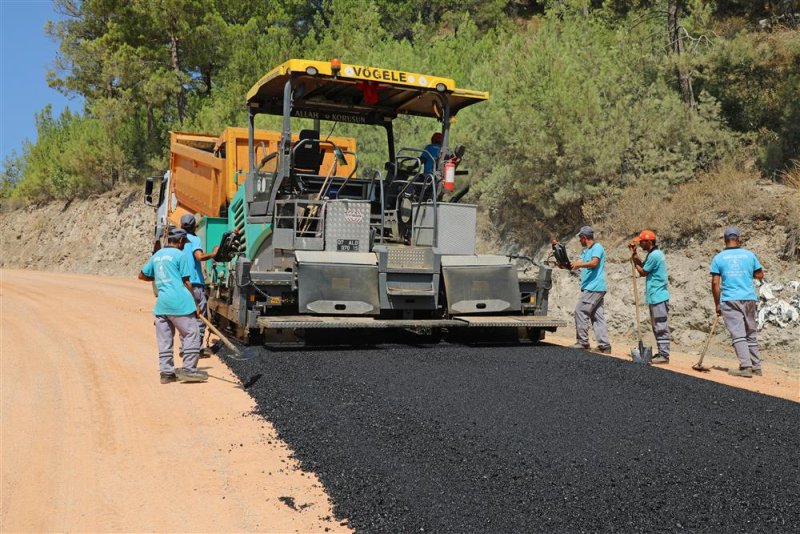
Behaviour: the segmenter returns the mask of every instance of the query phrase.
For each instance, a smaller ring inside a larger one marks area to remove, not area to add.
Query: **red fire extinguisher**
[[[444,163],[444,189],[451,192],[454,190],[455,182],[455,170],[456,164],[451,158]]]

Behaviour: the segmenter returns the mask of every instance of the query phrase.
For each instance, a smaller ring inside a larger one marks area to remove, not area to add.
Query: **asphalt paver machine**
[[[508,256],[476,254],[477,206],[463,203],[451,189],[464,148],[450,146],[450,125],[463,108],[488,100],[488,93],[458,88],[453,80],[429,75],[342,63],[293,59],[281,64],[262,77],[247,93],[248,122],[246,149],[243,136],[228,134],[226,152],[224,139],[180,143],[175,133],[168,185],[161,191],[167,207],[160,231],[182,211],[198,214],[200,235],[207,250],[220,245],[217,257],[205,266],[210,293],[209,305],[214,322],[250,342],[281,343],[337,331],[396,328],[447,334],[470,332],[484,337],[500,331],[535,340],[566,323],[546,316],[552,269],[541,265],[534,276],[522,275]],[[441,150],[432,155],[420,147],[396,146],[393,123],[401,114],[429,118],[441,134]],[[337,123],[367,125],[386,150],[383,165],[364,170],[355,139],[323,135]],[[280,132],[255,130],[258,114],[279,116],[282,124]],[[211,205],[192,204],[192,187],[213,188],[218,193]],[[294,132],[297,119],[314,126]],[[196,177],[212,165],[218,170]],[[227,162],[237,154],[242,164]]]

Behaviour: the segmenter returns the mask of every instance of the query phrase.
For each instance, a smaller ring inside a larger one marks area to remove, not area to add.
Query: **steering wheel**
[[[410,156],[402,156],[398,157],[396,161],[400,171],[405,174],[420,174],[422,165],[419,158]]]

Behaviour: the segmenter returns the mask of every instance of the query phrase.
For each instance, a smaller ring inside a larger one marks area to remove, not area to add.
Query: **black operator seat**
[[[394,162],[390,161],[385,164],[387,183],[385,187],[385,198],[387,206],[394,205],[397,197],[401,190],[405,189],[409,181],[414,181],[421,179],[422,165],[419,158],[406,155],[397,154]]]
[[[299,133],[299,139],[298,144],[302,142],[302,145],[298,146],[294,153],[294,168],[296,172],[307,174],[318,175],[319,173],[323,157],[320,145],[319,136],[319,131],[315,130],[301,130]]]

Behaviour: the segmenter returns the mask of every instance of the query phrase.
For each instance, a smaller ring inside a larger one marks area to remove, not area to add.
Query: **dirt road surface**
[[[200,361],[212,378],[205,384],[159,384],[151,310],[154,300],[149,285],[133,279],[26,271],[0,270],[0,401],[2,502],[0,508],[0,531],[193,531],[342,531],[346,528],[333,518],[330,502],[315,475],[299,471],[288,447],[277,438],[273,425],[251,414],[255,404],[227,368],[217,357]],[[765,376],[748,380],[733,378],[719,370],[701,375],[690,370],[697,355],[675,355],[668,369],[796,401],[800,400],[800,386],[797,370],[773,366],[766,354]],[[735,365],[732,355],[729,361],[706,361],[711,365]],[[616,357],[626,358],[624,345],[619,343]]]
[[[273,426],[250,413],[255,404],[224,365],[215,357],[200,361],[212,378],[206,384],[160,384],[151,314],[153,299],[149,284],[122,278],[0,270],[1,342],[0,346],[2,482],[0,532],[65,531],[101,532],[139,531],[186,532],[219,531],[342,531],[346,529],[333,519],[330,502],[315,476],[298,470],[288,448],[277,439]]]

